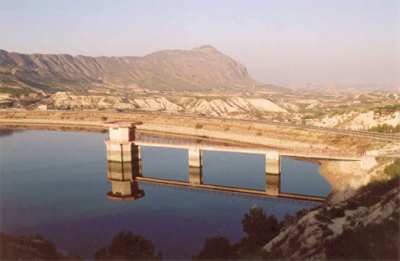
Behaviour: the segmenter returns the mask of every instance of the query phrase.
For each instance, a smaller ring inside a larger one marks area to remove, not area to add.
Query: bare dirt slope
[[[394,111],[377,110],[373,111],[365,112],[352,111],[348,113],[340,114],[342,115],[337,114],[332,116],[327,116],[317,121],[313,122],[313,125],[320,127],[337,127],[346,129],[357,130],[366,130],[369,128],[375,127],[379,124],[386,124],[390,125],[395,126],[400,123],[400,110]]]
[[[199,114],[200,113],[213,116],[233,116],[244,117],[250,113],[278,112],[285,113],[288,111],[267,99],[260,98],[256,99],[231,96],[229,97],[193,97],[188,96],[178,97],[168,97],[162,96],[130,98],[87,95],[75,95],[69,92],[59,92],[44,100],[40,103],[53,105],[57,107],[70,108],[77,108],[86,107],[97,108],[136,109],[148,111],[182,112],[186,112]]]

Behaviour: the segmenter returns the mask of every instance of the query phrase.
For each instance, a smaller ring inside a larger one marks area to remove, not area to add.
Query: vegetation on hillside
[[[352,112],[364,113],[368,113],[369,111],[373,111],[376,113],[382,114],[387,113],[392,113],[400,110],[400,105],[398,104],[394,104],[390,105],[374,107],[368,107],[352,108],[344,109],[348,107],[342,106],[337,107],[341,109],[342,110],[332,110],[325,114],[324,114],[320,112],[317,114],[316,112],[314,117],[307,117],[310,118],[320,118],[326,117],[331,118],[336,115],[350,114]]]
[[[395,104],[393,105],[388,105],[381,107],[377,107],[377,109],[384,110],[389,110],[393,111],[396,110],[400,110],[400,104]]]
[[[385,166],[384,173],[392,177],[395,177],[400,175],[400,158],[397,158],[394,162],[386,167]]]
[[[205,239],[205,244],[200,253],[194,256],[193,259],[198,260],[203,260],[220,259],[218,260],[248,259],[259,258],[262,253],[261,248],[279,234],[281,226],[278,222],[277,218],[273,215],[268,216],[260,207],[254,206],[250,208],[249,213],[245,213],[242,222],[243,230],[248,236],[244,237],[238,243],[231,245],[228,238],[216,236]]]
[[[227,237],[213,236],[215,237],[206,238],[204,247],[202,249],[199,254],[198,254],[192,258],[195,260],[231,260],[239,258],[235,250],[230,243],[229,239]]]
[[[126,233],[122,231],[114,237],[111,242],[107,247],[103,247],[98,250],[94,255],[95,260],[161,260],[163,257],[161,252],[159,250],[158,255],[154,256],[154,246],[152,242],[139,235],[132,234],[132,232],[130,231]]]
[[[32,90],[27,88],[17,88],[1,87],[0,89],[0,93],[5,93],[17,96],[22,95],[30,94],[31,93],[36,93]]]
[[[393,126],[389,124],[384,123],[382,124],[383,125],[379,124],[376,126],[369,129],[369,131],[373,132],[384,133],[400,133],[400,124],[398,124],[395,126]]]
[[[15,237],[11,235],[7,235],[3,233],[0,233],[0,260],[68,260],[66,259],[75,260],[81,260],[78,256],[71,254],[62,254],[58,253],[57,249],[54,243],[49,241],[44,240],[43,235],[29,236],[23,236]]]
[[[399,247],[400,243],[399,236],[399,215],[394,213],[390,218],[384,220],[384,222],[380,224],[368,224],[367,226],[354,229],[345,229],[339,236],[329,240],[324,244],[326,249],[325,252],[328,259],[339,260],[347,259],[350,260],[399,260]]]

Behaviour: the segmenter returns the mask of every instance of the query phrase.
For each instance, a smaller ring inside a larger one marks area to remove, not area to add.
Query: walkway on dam
[[[140,136],[137,136],[136,140],[132,143],[139,146],[167,147],[168,148],[180,148],[184,149],[195,148],[202,150],[209,151],[237,152],[241,153],[264,154],[268,151],[274,151],[278,152],[280,156],[302,157],[318,159],[343,160],[354,161],[361,161],[364,151],[337,150],[321,149],[300,150],[299,148],[293,148],[292,150],[271,148],[261,146],[253,147],[234,145],[234,146],[216,142],[199,143],[188,141],[160,138]]]

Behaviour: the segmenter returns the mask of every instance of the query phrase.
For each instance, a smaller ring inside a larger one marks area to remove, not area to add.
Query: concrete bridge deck
[[[176,141],[171,140],[171,142],[161,142],[157,140],[145,139],[136,139],[133,143],[138,146],[162,147],[171,148],[178,148],[183,149],[196,148],[205,151],[212,151],[235,152],[241,153],[260,154],[265,154],[269,151],[274,151],[278,152],[280,156],[304,157],[308,158],[337,160],[358,161],[362,160],[362,155],[356,154],[357,153],[350,154],[335,152],[331,152],[327,150],[326,152],[300,151],[282,150],[270,148],[257,148],[233,146],[223,146],[211,144],[193,143],[184,142]]]

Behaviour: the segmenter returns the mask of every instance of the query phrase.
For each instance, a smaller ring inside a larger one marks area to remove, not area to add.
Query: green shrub
[[[101,119],[102,121],[106,121],[108,118],[104,116],[102,116]]]
[[[397,105],[387,105],[383,107],[378,107],[378,109],[393,110],[399,110],[400,108],[400,104],[395,104]]]
[[[307,209],[303,209],[296,212],[296,218],[298,218],[298,219],[302,217],[309,212],[308,211]]]
[[[386,174],[392,177],[396,177],[396,176],[400,175],[400,166],[394,163],[391,164],[384,168],[385,175]]]
[[[196,123],[195,128],[196,129],[202,129],[203,127],[203,125],[199,123]]]
[[[331,118],[339,112],[337,111],[333,111],[328,114],[328,118]]]
[[[54,243],[44,240],[43,236],[39,235],[32,237],[21,236],[17,237],[0,233],[0,260],[57,260],[61,259],[57,254],[57,249]],[[77,260],[80,257],[76,257]]]
[[[305,229],[305,226],[300,224],[297,226],[297,230],[299,231],[299,235],[300,234],[304,233]]]
[[[329,216],[323,213],[319,213],[315,215],[315,218],[320,221],[323,222],[331,222],[331,220]]]
[[[226,237],[214,236],[216,237],[206,238],[204,247],[202,249],[200,253],[193,257],[194,260],[207,260],[214,259],[227,260],[235,258],[235,253],[232,247],[228,238]]]
[[[399,176],[397,176],[388,181],[374,181],[359,189],[357,193],[359,196],[355,198],[356,197],[352,197],[357,200],[360,206],[361,206],[369,207],[377,203],[381,200],[383,195],[385,194],[390,190],[396,187],[399,187],[399,180],[400,180]]]
[[[154,256],[154,246],[152,242],[141,236],[133,234],[130,230],[128,233],[121,232],[114,237],[111,242],[109,246],[100,248],[94,255],[94,260],[162,260],[162,253],[158,252],[157,256]]]
[[[328,229],[326,230],[324,230],[323,233],[322,237],[325,238],[334,234],[332,230]]]
[[[396,158],[393,164],[396,164],[394,165],[400,166],[400,158]]]
[[[22,95],[26,95],[32,93],[37,93],[32,90],[27,88],[21,88],[21,89],[5,87],[1,87],[0,89],[0,93],[5,93],[17,96]]]
[[[369,131],[373,132],[384,133],[400,133],[400,124],[398,124],[395,126],[394,126],[384,123],[383,125],[379,124],[376,126],[369,129]]]
[[[270,241],[277,235],[279,234],[280,229],[278,225],[278,219],[273,215],[267,216],[263,209],[254,205],[254,206],[249,209],[249,214],[245,213],[242,221],[243,231],[248,234],[248,237],[243,238],[241,243],[243,248],[246,252],[254,252],[258,248],[262,247]]]
[[[346,209],[350,210],[354,210],[358,208],[359,204],[355,201],[350,199],[351,200],[348,200],[346,207]]]
[[[318,224],[318,226],[322,231],[329,230],[329,229],[327,224]]]
[[[330,212],[331,218],[335,218],[342,217],[345,215],[344,209],[343,209],[340,207],[331,207]]]

